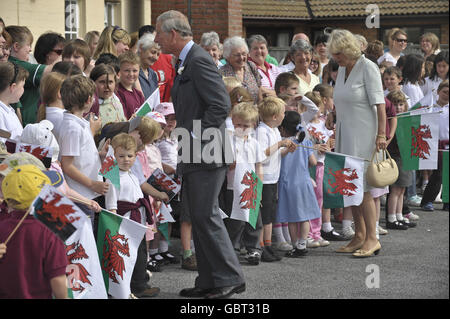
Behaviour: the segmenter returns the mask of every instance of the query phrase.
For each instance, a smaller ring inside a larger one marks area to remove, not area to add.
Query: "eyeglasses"
[[[63,51],[63,49],[57,49],[55,50],[51,50],[54,52],[58,55],[61,55]]]
[[[396,38],[395,41],[402,43],[407,43],[407,39],[400,39]]]

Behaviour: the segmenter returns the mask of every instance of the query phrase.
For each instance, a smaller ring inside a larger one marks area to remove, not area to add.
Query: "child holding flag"
[[[47,184],[54,184],[47,172],[43,172],[34,165],[22,165],[14,168],[5,178],[2,183],[2,192],[10,210],[10,217],[0,222],[0,243],[4,243],[23,217],[24,221],[6,244],[8,248],[0,263],[0,298],[29,299],[51,299],[52,295],[58,299],[68,298],[67,290],[66,273],[67,259],[64,244],[54,233],[31,215],[24,217],[35,198],[39,195],[42,187]]]
[[[136,159],[137,145],[134,138],[128,134],[124,133],[120,133],[113,138],[111,142],[120,172],[120,189],[117,189],[108,179],[109,189],[105,196],[106,209],[144,225],[153,222],[152,212],[149,201],[142,192],[138,178],[130,171],[133,166]],[[159,292],[159,288],[155,287],[151,288],[147,287],[146,280],[147,249],[145,237],[142,239],[138,249],[136,261],[130,283],[132,293],[137,297],[155,297]]]
[[[259,213],[255,218],[249,215],[252,214],[249,208],[243,208],[254,202],[255,198],[248,198],[244,195],[249,189],[244,181],[249,176],[248,173],[255,172],[261,182],[263,181],[263,175],[262,162],[265,157],[257,140],[252,137],[252,133],[257,123],[259,114],[253,103],[247,102],[243,102],[234,106],[231,113],[232,121],[234,128],[233,135],[231,135],[231,144],[235,161],[230,167],[227,174],[226,213],[231,217],[224,220],[231,241],[236,251],[239,251],[242,241],[247,251],[246,260],[253,265],[258,265],[261,258],[261,248],[259,241],[262,225],[261,215]],[[253,194],[257,193],[257,185],[255,190],[251,189]],[[253,211],[258,213],[259,206]]]
[[[280,127],[280,132],[282,136],[287,138],[296,145],[295,151],[287,155],[288,149],[281,152],[282,156],[278,193],[277,222],[288,222],[293,249],[286,253],[286,257],[297,258],[305,255],[307,252],[306,246],[310,225],[309,221],[320,217],[321,213],[313,188],[310,178],[308,166],[314,166],[318,163],[313,152],[313,143],[309,140],[304,140],[305,136],[305,132],[301,124],[301,115],[294,111],[287,111]],[[296,193],[296,197],[291,195]]]

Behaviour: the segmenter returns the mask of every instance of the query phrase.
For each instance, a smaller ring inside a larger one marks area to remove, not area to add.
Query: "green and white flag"
[[[396,133],[397,141],[404,170],[425,170],[430,169],[432,170],[437,168],[438,152],[439,124],[439,115],[438,111],[433,113],[423,113],[418,115],[404,116],[398,118]]]
[[[361,204],[364,196],[364,160],[360,158],[337,153],[329,153],[327,152],[325,156],[324,166],[323,189],[323,208],[339,208],[353,206],[357,206]]]
[[[108,298],[104,282],[97,249],[90,220],[84,217],[82,227],[78,228],[65,242],[66,254],[69,263],[66,268],[66,272],[68,283],[68,294],[71,299],[106,299]]]
[[[136,115],[142,117],[146,115],[148,113],[154,110],[155,107],[159,104],[160,104],[160,93],[158,88],[155,89],[155,90],[147,99],[136,112]]]
[[[253,165],[246,163],[240,163],[236,163],[233,187],[233,202],[232,211],[230,217],[232,219],[247,221],[254,229],[256,226],[257,220],[260,208],[261,197],[263,184],[255,172],[251,169]]]
[[[449,152],[449,150],[442,151],[442,201],[445,203],[449,203]]]
[[[145,234],[147,228],[145,226],[116,214],[104,210],[100,213],[98,226],[97,245],[98,253],[103,274],[104,283],[109,294],[117,299],[129,299],[131,292],[130,287],[130,283],[136,260],[137,254],[137,250]]]

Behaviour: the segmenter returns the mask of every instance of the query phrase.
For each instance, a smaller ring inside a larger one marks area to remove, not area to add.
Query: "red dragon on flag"
[[[84,247],[78,241],[66,246],[66,254],[70,265],[67,267],[66,272],[67,277],[69,280],[69,285],[73,291],[79,291],[81,292],[86,288],[81,285],[82,282],[88,284],[92,286],[92,284],[88,278],[90,275],[89,273],[83,265],[79,263],[75,263],[75,261],[83,259],[88,259],[89,257],[86,253]]]
[[[248,187],[244,189],[240,195],[240,200],[239,204],[245,204],[240,208],[247,209],[255,209],[256,207],[257,195],[257,180],[252,176],[251,172],[247,171],[244,175],[241,184],[246,186]]]
[[[106,175],[116,164],[116,163],[115,159],[111,156],[109,156],[105,158],[104,162],[103,162],[101,167],[100,172],[102,175]]]
[[[125,271],[125,264],[122,255],[130,257],[130,253],[129,249],[128,240],[124,235],[118,234],[111,236],[111,232],[108,228],[105,233],[105,243],[103,247],[102,269],[107,272],[110,279],[115,283],[119,283],[116,277],[116,274],[123,279],[123,274]]]
[[[411,127],[412,138],[411,145],[411,157],[418,157],[422,159],[426,159],[428,158],[425,154],[430,155],[430,147],[428,143],[423,139],[431,139],[432,137],[431,131],[429,125],[421,125],[416,129]]]
[[[329,194],[334,194],[338,193],[344,196],[353,196],[356,192],[357,186],[349,181],[354,180],[359,178],[355,169],[352,170],[348,168],[344,168],[333,172],[331,168],[329,168],[329,174],[335,177],[335,183],[331,183],[331,179],[328,179],[328,185],[332,188],[327,190]],[[330,189],[334,189],[333,191]]]
[[[48,197],[41,201],[41,205],[36,205],[35,214],[39,215],[46,219],[50,223],[52,223],[57,230],[61,231],[67,226],[80,219],[80,217],[74,217],[69,215],[76,213],[72,205],[68,204],[61,204],[58,206],[55,205],[60,202],[63,196],[55,192],[52,194],[53,198],[51,201],[47,202]]]

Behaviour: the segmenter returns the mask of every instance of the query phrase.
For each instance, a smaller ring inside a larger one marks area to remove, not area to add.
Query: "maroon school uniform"
[[[63,242],[46,227],[33,217],[28,216],[7,244],[7,252],[0,260],[0,299],[10,298],[19,299],[47,299],[52,298],[52,290],[50,284],[51,279],[66,274],[67,259]],[[0,242],[4,242],[20,220],[24,213],[23,211],[13,211],[8,219],[0,221]]]
[[[122,104],[125,116],[128,120],[145,101],[145,98],[141,91],[140,91],[135,88],[132,89],[132,91],[129,91],[123,87],[121,83],[119,83],[116,94],[119,98],[119,99]]]

